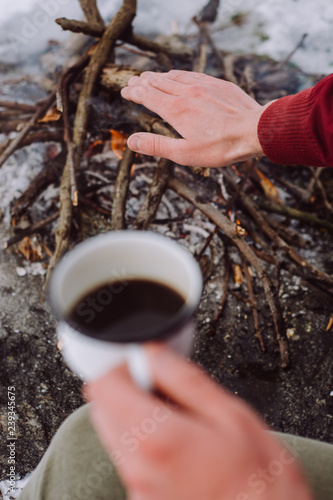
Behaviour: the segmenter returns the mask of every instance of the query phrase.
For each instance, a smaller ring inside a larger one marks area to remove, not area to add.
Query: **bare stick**
[[[203,257],[204,253],[210,244],[214,236],[217,232],[218,228],[216,225],[212,231],[211,231],[204,244],[202,248],[198,254],[197,253],[196,258],[199,262],[202,257]]]
[[[65,31],[71,31],[75,33],[82,33],[89,36],[100,38],[104,35],[105,27],[95,23],[89,22],[79,21],[72,19],[62,18],[58,18],[54,21]]]
[[[126,30],[118,36],[121,40],[142,50],[149,51],[155,53],[163,53],[172,58],[184,61],[190,61],[193,57],[193,50],[185,45],[183,45],[179,48],[171,47],[166,44],[157,43],[141,35],[136,35],[130,30]],[[56,23],[60,25],[63,30],[69,30],[73,32],[82,33],[95,37],[102,37],[106,29],[94,23],[87,23],[70,19],[62,18],[56,19]]]
[[[29,121],[8,146],[5,150],[0,157],[0,169],[2,166],[16,149],[20,146],[25,137],[27,136],[31,129],[37,122],[46,112],[53,103],[55,99],[55,92],[52,92],[48,98],[42,103],[33,116]]]
[[[44,167],[33,179],[25,190],[20,196],[20,197],[13,202],[11,208],[11,217],[13,222],[17,221],[30,205],[31,206],[40,194],[51,184],[59,182],[65,162],[65,157],[66,151],[63,151],[54,158],[46,163]]]
[[[87,197],[79,193],[79,200],[80,204],[86,205],[87,207],[91,208],[97,212],[108,217],[110,216],[110,211],[105,208],[98,205],[91,200]]]
[[[194,19],[195,21],[199,22],[214,23],[217,17],[220,0],[209,0],[206,5],[205,5]]]
[[[23,120],[29,118],[33,112],[24,112],[17,110],[11,109],[7,109],[9,110],[1,110],[0,113],[0,121],[2,122],[7,121],[13,119],[18,119],[18,117],[20,117],[19,119]],[[33,110],[36,111],[36,108]]]
[[[111,230],[119,230],[125,228],[125,207],[128,190],[130,179],[130,174],[132,165],[134,161],[135,155],[127,146],[122,159],[120,162],[117,176],[114,188],[114,195],[113,199],[112,208]]]
[[[114,64],[107,64],[103,69],[101,73],[100,80],[100,84],[108,90],[115,92],[119,92],[122,88],[126,86],[130,78],[134,76],[139,76],[141,72],[137,69],[126,66],[122,66]]]
[[[305,212],[283,205],[278,205],[272,202],[259,198],[258,197],[257,202],[259,207],[267,211],[287,216],[287,217],[310,223],[322,228],[324,228],[333,234],[333,223],[319,218],[309,213]]]
[[[43,130],[32,132],[23,139],[19,147],[20,149],[33,143],[44,142],[62,142],[63,134],[62,130],[58,130],[52,131],[47,129]],[[13,140],[9,139],[0,144],[0,156],[7,147],[11,144]]]
[[[254,75],[253,68],[251,64],[247,64],[244,69],[243,71],[242,78],[242,87],[254,100],[255,98],[255,94],[256,84],[254,79]]]
[[[18,102],[10,101],[0,101],[0,107],[1,107],[18,111],[28,113],[32,113],[36,112],[36,106]]]
[[[318,177],[316,181],[318,187],[321,193],[325,207],[327,212],[332,216],[333,212],[333,207],[331,203],[329,201],[324,187],[318,175]]]
[[[304,33],[301,38],[301,39],[297,44],[293,50],[289,53],[287,57],[276,65],[271,71],[278,71],[287,63],[300,47],[302,47],[306,38],[309,35],[306,33]]]
[[[228,290],[230,273],[230,264],[228,250],[228,244],[224,243],[224,276],[223,278],[224,284],[222,296],[219,306],[218,310],[213,320],[210,325],[209,332],[212,336],[215,332],[217,324],[222,315],[227,298],[228,294]]]
[[[167,187],[171,171],[172,162],[163,158],[159,160],[152,183],[149,190],[144,203],[141,208],[133,225],[133,229],[139,229],[146,230],[155,217],[159,205],[164,192]]]
[[[252,199],[243,192],[239,192],[239,198],[242,204],[250,214],[252,218],[256,223],[273,242],[279,248],[291,259],[297,264],[300,276],[305,277],[308,281],[312,282],[323,289],[328,293],[333,293],[333,277],[330,276],[321,271],[304,259],[302,255],[287,244],[268,223],[259,209]],[[223,175],[233,187],[235,189],[237,189],[237,185],[227,167],[223,170]]]
[[[136,10],[136,0],[124,0],[122,6],[107,27],[101,40],[94,51],[92,55],[84,77],[83,86],[80,95],[75,118],[73,139],[76,149],[76,155],[75,162],[77,167],[83,153],[83,145],[85,140],[87,127],[89,118],[90,104],[90,98],[93,93],[94,87],[98,77],[109,56],[111,50],[116,40],[126,27],[130,25],[135,16]]]
[[[71,199],[74,206],[77,206],[78,202],[78,192],[76,184],[75,169],[74,159],[75,151],[72,135],[69,116],[70,112],[69,110],[70,106],[69,99],[69,87],[74,78],[75,78],[88,63],[90,59],[90,55],[86,52],[79,60],[78,62],[66,70],[62,75],[59,82],[59,93],[58,106],[60,106],[63,115],[64,131],[64,140],[67,145],[67,157],[71,188]]]
[[[235,244],[248,260],[255,270],[264,287],[265,295],[272,314],[274,332],[279,345],[282,365],[285,369],[290,364],[288,344],[283,316],[277,295],[277,291],[273,285],[265,269],[253,251],[246,242],[239,234],[237,230],[237,225],[233,223],[215,207],[209,203],[204,203],[199,200],[195,192],[186,185],[177,179],[173,177],[169,179],[168,187],[179,195],[191,203],[203,213],[218,226],[231,241]]]
[[[250,303],[252,310],[255,328],[255,335],[259,342],[262,352],[265,352],[266,350],[263,339],[261,334],[262,328],[259,327],[258,311],[258,307],[254,295],[251,278],[250,274],[248,270],[246,261],[243,255],[241,254],[242,265],[242,269],[246,280],[249,296]]]
[[[131,32],[119,37],[124,41],[141,49],[144,50],[156,53],[160,52],[165,54],[172,58],[183,61],[188,61],[192,60],[193,56],[193,49],[183,44],[179,47],[172,47],[166,44],[164,45],[153,41],[141,35],[137,35]]]
[[[287,227],[285,227],[279,222],[273,218],[266,214],[264,214],[264,217],[271,227],[275,229],[277,232],[287,243],[303,248],[306,246],[306,241],[298,232],[294,231]]]
[[[97,5],[96,0],[80,0],[80,4],[83,11],[88,22],[91,23],[99,25],[104,26],[104,22],[99,12]]]
[[[119,35],[123,32],[126,27],[130,25],[136,14],[136,0],[124,0],[122,6],[107,27],[99,43],[91,56],[90,61],[84,76],[83,85],[80,94],[74,122],[73,143],[75,148],[74,153],[74,171],[78,170],[83,153],[87,130],[90,111],[90,103],[96,82],[103,67],[107,61],[111,50]],[[55,265],[68,248],[69,238],[72,220],[72,208],[71,189],[72,183],[71,166],[73,155],[67,157],[60,188],[60,197],[61,205],[59,223],[55,236],[56,242],[56,249],[50,261],[46,279],[46,286]]]
[[[27,120],[25,119],[16,119],[18,118],[10,120],[4,122],[0,121],[0,133],[8,134],[11,132],[18,132],[27,124]],[[30,128],[33,130],[34,128],[35,127]],[[13,142],[14,138],[13,140],[10,142]]]
[[[199,29],[200,33],[199,41],[198,54],[193,63],[192,70],[196,72],[204,73],[206,68],[207,60],[207,55],[208,35],[207,22],[199,22],[194,16],[193,20],[197,25]]]
[[[38,232],[46,226],[58,218],[59,214],[58,210],[57,212],[42,220],[37,223],[30,226],[22,230],[21,230],[8,240],[4,243],[3,248],[6,249],[22,240],[25,237]]]
[[[276,258],[276,256],[270,245],[259,235],[257,230],[253,228],[251,224],[252,220],[243,213],[242,212],[238,212],[236,217],[240,220],[241,224],[246,230],[254,242],[262,248],[264,252],[268,254],[272,259]],[[276,262],[275,260],[273,261]]]

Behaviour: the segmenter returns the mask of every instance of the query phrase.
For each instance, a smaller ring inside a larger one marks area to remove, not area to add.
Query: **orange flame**
[[[110,129],[111,137],[111,146],[112,150],[116,155],[119,159],[122,159],[126,146],[127,136],[120,132],[112,129]]]
[[[103,143],[103,141],[99,140],[97,140],[93,142],[90,147],[92,149],[98,145],[104,144]]]
[[[85,153],[85,158],[89,158],[95,154],[97,153],[94,150],[97,146],[105,144],[100,140],[96,140],[89,146]]]

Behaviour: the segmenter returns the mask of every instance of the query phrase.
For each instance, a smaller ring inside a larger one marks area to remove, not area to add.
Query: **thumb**
[[[128,145],[130,149],[136,152],[153,156],[160,156],[171,160],[180,163],[184,153],[185,139],[177,139],[155,134],[151,133],[135,133],[128,138]]]

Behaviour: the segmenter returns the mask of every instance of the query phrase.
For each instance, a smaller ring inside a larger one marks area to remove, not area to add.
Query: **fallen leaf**
[[[330,318],[326,328],[325,331],[329,331],[333,325],[333,314]]]
[[[243,276],[242,271],[240,265],[236,264],[235,263],[234,270],[234,278],[235,284],[240,285],[242,284],[243,280]]]
[[[49,109],[46,114],[42,118],[37,121],[40,123],[45,123],[57,121],[60,119],[62,114],[61,113],[56,107],[52,107],[54,108]]]
[[[39,243],[35,237],[31,239],[27,236],[26,236],[18,243],[17,247],[20,252],[27,260],[31,262],[35,262],[40,260],[43,258],[43,254],[42,247]]]
[[[101,140],[96,140],[89,146],[84,155],[85,158],[89,158],[93,156],[102,152],[105,143]]]
[[[278,191],[277,189],[269,179],[256,167],[254,167],[254,171],[256,179],[257,179],[261,186],[267,198],[279,204],[282,204],[282,201],[279,196]]]

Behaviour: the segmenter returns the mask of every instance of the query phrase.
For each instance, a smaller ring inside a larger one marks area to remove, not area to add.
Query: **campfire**
[[[5,244],[5,248],[20,252],[30,261],[42,261],[47,267],[46,285],[55,265],[68,249],[84,238],[102,231],[125,229],[153,230],[177,240],[191,251],[200,263],[206,284],[210,284],[213,274],[219,270],[214,316],[209,319],[209,334],[213,335],[223,312],[229,293],[251,305],[253,320],[253,331],[261,350],[265,351],[266,330],[272,329],[279,347],[283,367],[289,366],[288,335],[280,299],[280,274],[282,270],[296,276],[328,293],[333,295],[333,278],[304,257],[308,240],[289,222],[296,220],[311,226],[311,232],[333,233],[333,190],[332,177],[323,169],[302,168],[299,181],[282,169],[271,168],[267,159],[248,161],[215,170],[182,167],[169,161],[135,154],[126,145],[127,137],[138,129],[176,137],[177,133],[159,118],[140,106],[122,100],[119,93],[131,77],[145,70],[167,71],[173,68],[205,72],[236,83],[262,103],[296,90],[298,82],[306,78],[299,69],[287,70],[287,58],[282,64],[268,59],[228,53],[215,45],[210,33],[210,25],[215,20],[218,2],[210,2],[193,20],[197,28],[197,35],[186,38],[175,35],[155,42],[133,32],[132,22],[136,14],[136,1],[124,0],[120,10],[106,26],[93,0],[79,0],[87,22],[62,18],[55,21],[65,30],[86,34],[87,40],[85,50],[53,80],[57,82],[46,98],[34,105],[5,100],[0,101],[0,133],[10,135],[0,145],[0,167],[19,149],[40,142],[50,144],[44,166],[21,195],[11,203],[10,215],[14,234]],[[59,192],[46,207],[33,210],[36,200],[52,185],[60,186]],[[265,305],[258,302],[257,289],[261,285],[272,319],[268,322],[261,314]],[[326,328],[332,327],[332,317]]]

